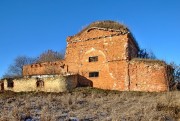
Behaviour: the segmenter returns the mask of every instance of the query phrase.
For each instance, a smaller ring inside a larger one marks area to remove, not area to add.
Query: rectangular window
[[[7,87],[9,88],[13,88],[14,87],[14,83],[13,80],[8,80],[7,83]]]
[[[98,61],[98,56],[92,56],[94,57],[89,57],[89,62],[94,62]]]
[[[99,72],[89,72],[89,77],[99,77]]]

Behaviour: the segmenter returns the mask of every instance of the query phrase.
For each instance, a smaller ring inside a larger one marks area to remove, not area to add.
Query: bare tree
[[[9,66],[8,70],[3,76],[3,78],[9,78],[18,77],[22,77],[22,70],[24,65],[31,64],[36,62],[36,58],[33,58],[25,56],[19,56],[17,57],[16,57],[13,64]]]
[[[64,56],[63,52],[59,52],[51,50],[46,50],[48,51],[43,52],[38,58],[37,62],[39,63],[46,62],[51,62],[55,61],[62,60]]]
[[[173,62],[172,62],[169,64],[173,67],[174,71],[173,75],[174,79],[174,82],[180,82],[180,65],[178,65]]]
[[[170,85],[170,89],[173,90],[180,90],[180,65],[178,65],[173,62],[170,63],[170,64],[173,69],[173,80],[171,84]]]
[[[140,49],[138,53],[138,57],[140,58],[151,59],[156,59],[156,58],[155,54],[151,51],[147,51],[146,49]]]

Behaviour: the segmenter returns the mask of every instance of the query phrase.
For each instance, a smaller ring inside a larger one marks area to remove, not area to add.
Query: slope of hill
[[[16,121],[28,119],[38,120],[45,121],[61,121],[73,119],[75,120],[90,121],[95,121],[93,120],[102,121],[117,121],[115,120],[122,121],[169,121],[180,120],[180,92],[176,91],[172,92],[157,93],[137,92],[124,92],[103,90],[92,88],[78,88],[70,92],[58,93],[53,93],[33,92],[25,93],[4,92],[0,94],[0,121]]]

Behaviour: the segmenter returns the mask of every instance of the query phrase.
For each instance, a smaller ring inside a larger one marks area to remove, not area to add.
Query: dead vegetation
[[[139,62],[137,61],[141,62],[148,63],[152,65],[155,64],[153,63],[159,64],[163,66],[167,65],[166,64],[166,62],[162,60],[153,59],[141,58],[134,58],[130,61],[133,62],[134,61]]]
[[[124,92],[103,90],[91,88],[77,88],[71,92],[57,93],[49,93],[37,92],[23,93],[5,92],[0,94],[0,121],[16,121],[30,119],[42,121],[53,121],[76,120],[78,119],[84,121],[92,121],[96,120],[109,121],[117,121],[115,120],[122,121],[171,121],[180,120],[180,92],[176,91],[172,92],[157,93],[135,92]]]
[[[91,28],[93,27],[102,28],[110,29],[119,30],[127,32],[129,32],[128,28],[124,25],[119,23],[120,22],[117,22],[109,20],[106,20],[102,21],[97,21],[92,23],[83,29],[82,29],[80,33],[78,33],[78,35],[84,32],[85,31],[86,31]]]

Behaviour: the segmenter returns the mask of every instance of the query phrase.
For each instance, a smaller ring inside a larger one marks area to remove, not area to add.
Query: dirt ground
[[[33,121],[70,121],[68,120],[77,121],[138,121],[180,121],[180,92],[176,91],[170,92],[157,93],[141,92],[124,92],[103,90],[92,88],[77,88],[69,92],[57,93],[31,92],[13,93],[15,92],[0,92],[0,121],[22,121],[26,120]]]

